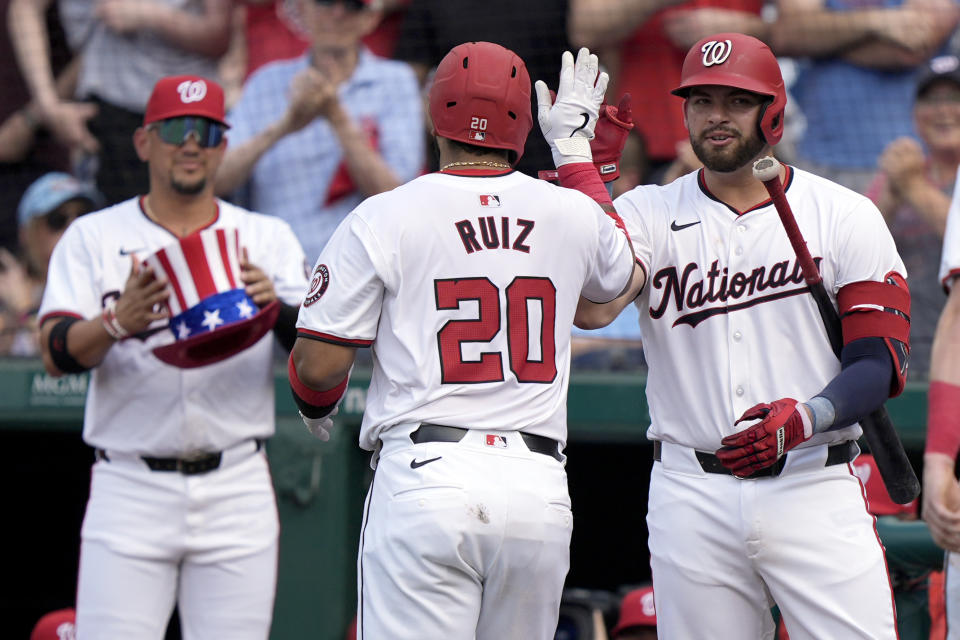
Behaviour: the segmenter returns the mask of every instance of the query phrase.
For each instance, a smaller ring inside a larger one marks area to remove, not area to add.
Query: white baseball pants
[[[572,517],[564,464],[548,455],[529,451],[517,432],[497,432],[492,445],[485,444],[487,432],[469,431],[461,442],[411,442],[408,429],[391,428],[384,435],[379,464],[367,498],[358,561],[358,640],[552,640],[556,630],[563,584],[568,570]]]
[[[663,442],[662,461],[653,464],[647,520],[659,635],[672,640],[729,640],[733,638],[773,639],[774,627],[769,608],[777,603],[792,640],[896,640],[893,597],[883,551],[859,481],[848,463],[825,467],[826,446],[792,451],[779,477],[742,480],[731,476],[704,472],[689,448]]]
[[[92,469],[91,493],[83,523],[77,605],[77,640],[162,640],[175,602],[179,607],[183,640],[208,640],[216,637],[233,640],[265,640],[269,633],[275,594],[279,526],[275,496],[266,458],[252,441],[226,451],[219,468],[201,475],[151,471],[137,456],[110,454],[110,461],[99,460]]]

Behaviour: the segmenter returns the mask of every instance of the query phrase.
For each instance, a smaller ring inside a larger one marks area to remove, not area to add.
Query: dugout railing
[[[2,536],[7,555],[0,606],[10,637],[27,637],[31,626],[44,612],[72,604],[80,529],[93,453],[79,440],[87,378],[84,374],[50,378],[37,360],[0,360],[0,419],[6,463],[1,466],[8,508]],[[321,443],[308,434],[297,416],[283,368],[276,368],[277,434],[267,445],[282,525],[277,599],[272,639],[281,640],[309,637],[319,640],[342,640],[355,606],[356,552],[364,493],[371,477],[368,456],[357,447],[357,433],[364,406],[369,373],[355,371],[330,442]],[[570,432],[567,467],[575,518],[568,586],[609,590],[650,579],[646,551],[645,505],[652,450],[643,433],[649,421],[641,374],[573,372],[568,405]],[[887,405],[916,469],[920,471],[926,419],[926,384],[909,383],[905,392]],[[910,550],[911,539],[887,542]]]

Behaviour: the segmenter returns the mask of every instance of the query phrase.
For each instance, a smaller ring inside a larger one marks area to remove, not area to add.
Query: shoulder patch
[[[310,306],[319,300],[323,295],[327,289],[329,284],[329,268],[324,264],[320,264],[314,270],[309,290],[303,304],[305,307]]]

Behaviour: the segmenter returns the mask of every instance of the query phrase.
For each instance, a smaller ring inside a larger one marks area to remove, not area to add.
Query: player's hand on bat
[[[245,284],[245,292],[260,308],[277,299],[277,297],[272,280],[267,275],[263,270],[249,261],[247,249],[243,248],[240,263],[241,272],[240,277],[241,281]]]
[[[330,439],[330,431],[334,425],[332,418],[338,413],[340,407],[336,407],[330,414],[322,418],[309,418],[300,411],[300,416],[307,428],[309,432],[320,440],[325,442]]]
[[[812,420],[807,408],[802,404],[791,398],[784,398],[771,403],[761,403],[747,410],[735,423],[752,420],[761,420],[744,430],[726,437],[721,441],[722,447],[716,454],[721,463],[737,476],[747,476],[758,470],[772,465],[789,450],[813,436]]]
[[[605,103],[601,104],[594,137],[590,144],[593,160],[603,181],[610,182],[617,179],[620,174],[620,159],[629,133],[634,127],[631,104],[631,94],[627,93],[622,96],[618,106],[613,106]]]
[[[922,516],[928,526],[935,543],[939,546],[950,551],[960,552],[960,486],[954,474],[955,463],[948,455],[927,452],[924,457]]]
[[[556,166],[579,162],[592,162],[589,140],[593,139],[600,109],[609,78],[605,72],[599,72],[599,59],[586,48],[580,48],[575,61],[571,52],[565,51],[562,56],[561,71],[558,89],[555,102],[548,87],[541,79],[535,85],[538,105],[537,116],[540,127],[546,140],[550,146]]]
[[[155,321],[166,319],[169,314],[167,303],[169,293],[166,280],[158,278],[152,268],[141,264],[136,256],[132,256],[131,269],[122,293],[115,303],[114,311],[118,324],[131,335],[145,330]]]

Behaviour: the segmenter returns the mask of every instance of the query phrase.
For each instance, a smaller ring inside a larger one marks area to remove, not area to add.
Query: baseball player
[[[70,226],[53,253],[40,315],[44,363],[51,374],[92,371],[82,431],[85,442],[96,449],[89,500],[82,528],[77,607],[77,638],[162,638],[175,603],[179,606],[183,638],[266,639],[270,628],[276,578],[278,523],[274,492],[262,444],[274,431],[273,341],[269,329],[290,347],[295,337],[296,308],[306,288],[303,251],[285,221],[246,211],[214,198],[212,180],[225,149],[223,91],[217,84],[195,76],[165,77],[155,85],[143,123],[133,136],[137,154],[149,165],[150,193],[85,216]],[[212,331],[191,336],[185,322],[170,327],[167,309],[201,292],[207,280],[225,279],[223,264],[238,261],[237,305],[250,318],[221,328],[223,308],[203,309],[203,321]],[[199,270],[193,281],[160,276],[146,261],[185,262]],[[198,247],[222,258],[207,269],[195,266]]]
[[[947,551],[946,574],[947,630],[960,630],[960,488],[954,471],[960,446],[960,342],[960,287],[955,285],[960,272],[960,191],[955,188],[947,219],[939,275],[948,298],[939,320],[934,337],[931,358],[927,436],[924,457],[922,516],[928,524],[935,542]]]
[[[665,186],[640,186],[614,202],[627,225],[641,270],[638,304],[649,372],[646,384],[654,452],[647,517],[659,634],[673,639],[773,638],[772,604],[777,603],[793,638],[896,638],[894,611],[884,557],[851,462],[858,453],[859,420],[903,388],[909,327],[909,301],[903,265],[878,209],[865,197],[793,167],[782,167],[781,177],[799,226],[843,320],[842,363],[837,361],[784,229],[762,183],[752,176],[752,161],[770,153],[783,134],[786,95],[777,60],[764,43],[739,33],[721,33],[696,42],[686,57],[678,89],[691,143],[704,167]],[[583,304],[577,321],[585,328],[604,324],[637,293],[636,287],[611,306]]]
[[[291,386],[308,426],[324,437],[358,348],[373,347],[374,366],[360,437],[360,447],[372,451],[376,473],[366,501],[358,562],[358,637],[364,639],[547,640],[555,634],[563,582],[568,569],[572,516],[564,464],[570,331],[580,296],[599,303],[614,299],[627,288],[635,263],[626,237],[591,197],[513,172],[532,124],[529,77],[522,59],[499,45],[476,41],[454,47],[439,64],[428,101],[442,169],[365,201],[341,224],[318,259],[298,323],[298,337],[290,361]],[[556,104],[550,105],[548,89],[538,117],[564,180],[610,204],[591,156],[590,144],[607,80],[594,56],[582,49],[576,60],[565,52]]]

